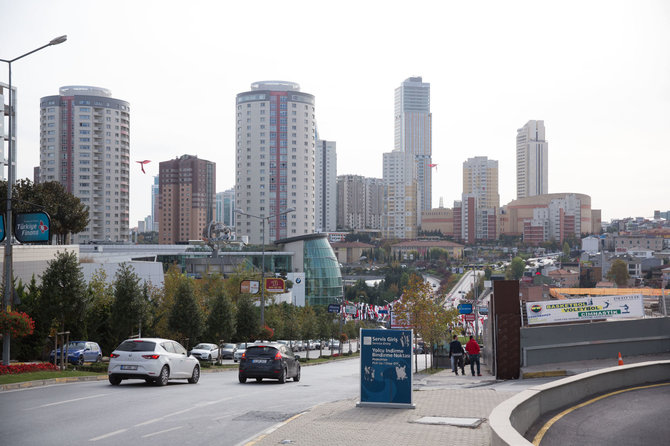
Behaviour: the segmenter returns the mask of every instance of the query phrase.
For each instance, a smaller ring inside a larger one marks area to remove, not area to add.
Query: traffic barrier
[[[621,353],[619,351],[618,356],[618,365],[620,366],[624,365],[624,363],[622,359]]]

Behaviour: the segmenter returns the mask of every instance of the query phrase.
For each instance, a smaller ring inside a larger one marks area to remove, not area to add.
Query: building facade
[[[368,178],[357,175],[342,175],[337,177],[337,228],[344,230],[381,229],[381,225],[383,209],[384,191],[383,180],[374,178]]]
[[[8,166],[8,153],[10,145],[9,138],[10,129],[9,128],[9,114],[16,110],[16,87],[12,85],[11,104],[10,103],[9,85],[4,83],[0,83],[0,104],[2,107],[2,113],[0,117],[0,140],[2,143],[0,150],[3,166]],[[12,154],[12,178],[16,179],[16,140],[17,116],[13,112],[12,119],[12,127],[11,131],[14,142]],[[3,170],[3,179],[6,181],[8,177],[7,172]]]
[[[301,92],[297,83],[278,81],[265,81],[252,84],[250,91],[239,93],[236,98],[236,165],[235,208],[249,215],[238,213],[235,224],[237,237],[248,236],[250,243],[257,244],[315,232],[315,157],[316,135],[315,100],[313,95]],[[264,220],[267,235],[263,237],[262,227]]]
[[[544,195],[548,193],[548,142],[546,142],[544,121],[540,120],[530,120],[521,128],[517,130],[516,145],[517,199],[539,195]]]
[[[146,228],[150,231],[159,232],[159,217],[160,213],[159,209],[160,189],[159,176],[157,175],[153,177],[154,182],[151,186],[151,207],[152,211],[151,216],[152,220],[152,224],[150,228]]]
[[[222,223],[226,226],[230,227],[234,227],[235,221],[235,216],[234,189],[231,188],[223,192],[218,192],[216,195],[216,203],[215,220]]]
[[[215,163],[189,155],[183,155],[173,160],[159,163],[160,196],[159,203],[160,217],[159,244],[183,244],[193,240],[202,240],[204,228],[215,218],[215,201],[216,167]]]
[[[489,159],[484,156],[470,158],[463,163],[463,192],[462,203],[464,204],[462,216],[463,220],[461,224],[462,232],[459,239],[471,244],[476,240],[494,240],[497,236],[497,221],[496,217],[499,206],[498,177],[498,161]]]
[[[332,205],[337,201],[337,165],[336,142],[323,140],[317,140],[315,151],[315,218],[316,232],[328,232],[336,230],[337,220],[337,207]]]
[[[87,86],[67,86],[59,88],[59,95],[42,97],[40,103],[40,182],[57,181],[89,208],[89,223],[84,231],[72,236],[72,243],[87,243],[93,241],[129,241],[129,178],[130,156],[130,110],[128,102],[112,98],[111,91],[103,88]]]

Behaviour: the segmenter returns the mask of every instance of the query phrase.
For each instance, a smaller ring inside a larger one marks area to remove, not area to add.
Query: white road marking
[[[138,427],[154,423],[155,422],[160,421],[164,418],[162,417],[158,417],[160,418],[155,418],[138,424],[134,425],[134,427]]]
[[[129,429],[122,429],[106,434],[90,439],[88,440],[93,442],[96,441],[110,437],[124,432],[128,430]]]
[[[93,395],[85,397],[78,398],[67,400],[45,404],[35,407],[24,410],[31,410],[39,408],[43,408],[47,407],[75,402],[84,400],[89,399],[101,397],[106,395],[108,394],[95,394],[97,395]]]
[[[181,427],[183,426],[179,426],[175,427],[161,431],[156,432],[148,434],[142,436],[142,438],[146,438],[157,435],[183,428]]]

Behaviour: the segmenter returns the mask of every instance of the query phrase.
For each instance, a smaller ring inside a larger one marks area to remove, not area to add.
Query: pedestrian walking
[[[480,348],[478,342],[473,338],[475,337],[471,335],[469,340],[466,345],[465,350],[469,356],[470,362],[470,367],[472,376],[475,376],[475,362],[477,367],[477,376],[482,376],[480,372]]]
[[[463,375],[464,375],[464,350],[461,344],[458,339],[457,335],[454,335],[452,341],[449,345],[449,356],[451,360],[452,370],[458,376],[458,368],[460,368]]]

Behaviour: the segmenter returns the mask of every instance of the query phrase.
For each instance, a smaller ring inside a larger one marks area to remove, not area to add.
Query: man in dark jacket
[[[449,345],[449,356],[451,359],[452,369],[458,376],[458,368],[460,367],[462,373],[464,376],[464,352],[463,348],[461,344],[458,340],[457,335],[454,335],[452,341]]]
[[[480,348],[478,343],[471,334],[470,339],[466,345],[465,349],[469,356],[470,362],[470,367],[472,376],[475,376],[475,370],[474,366],[476,361],[477,369],[477,376],[482,376],[480,372]]]

